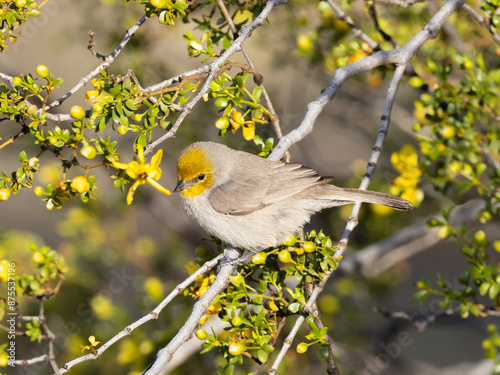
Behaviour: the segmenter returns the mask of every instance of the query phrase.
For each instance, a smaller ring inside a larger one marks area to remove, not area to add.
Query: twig
[[[411,325],[416,327],[419,332],[421,332],[431,323],[432,323],[438,319],[441,318],[454,315],[458,313],[458,308],[450,308],[435,314],[429,314],[423,315],[416,313],[398,312],[391,312],[385,311],[375,306],[374,311],[387,318],[394,319],[400,319],[408,321]]]
[[[366,168],[366,172],[362,179],[359,189],[366,190],[371,180],[381,154],[383,147],[383,143],[387,135],[392,107],[398,88],[401,79],[404,73],[406,65],[401,65],[396,68],[387,92],[386,101],[381,119],[378,135]],[[337,256],[342,256],[347,247],[347,243],[352,230],[357,226],[359,213],[361,207],[361,203],[355,203],[354,205],[345,230],[339,243],[339,248],[337,251]]]
[[[443,24],[451,14],[461,7],[465,0],[448,0],[424,27],[405,45],[399,48],[388,51],[379,51],[369,56],[363,58],[349,65],[337,69],[333,78],[329,84],[316,99],[308,104],[308,109],[300,125],[282,138],[269,157],[272,160],[278,161],[288,149],[294,144],[301,141],[313,130],[315,121],[324,108],[334,97],[338,90],[347,79],[358,73],[369,70],[380,65],[389,64],[404,65],[408,64],[418,49],[428,40],[436,37]]]
[[[340,375],[340,372],[335,362],[334,347],[334,342],[326,332],[325,336],[325,340],[328,344],[327,373],[330,375]],[[311,304],[312,308],[312,314],[314,317],[314,321],[316,325],[320,330],[324,328],[324,325],[322,321],[320,312],[317,306],[316,300]],[[313,285],[309,283],[305,285],[308,297],[311,294]]]
[[[58,366],[55,359],[54,347],[53,343],[56,337],[49,328],[46,322],[46,318],[44,312],[44,303],[45,299],[43,297],[40,301],[39,316],[39,321],[41,326],[44,330],[46,332],[47,338],[49,342],[49,348],[48,359],[50,364],[54,371],[55,375],[59,375],[60,374]]]
[[[491,168],[495,170],[500,170],[500,162],[495,159],[488,149],[484,142],[480,142],[479,144],[487,165]]]
[[[106,56],[99,53],[94,50],[95,44],[95,39],[94,41],[95,33],[92,31],[90,31],[89,34],[90,40],[87,48],[95,57],[103,60],[104,62],[106,58]]]
[[[172,358],[178,348],[189,339],[196,328],[199,320],[206,312],[208,308],[213,301],[227,286],[229,278],[236,269],[236,265],[230,262],[239,256],[239,251],[228,247],[224,252],[224,256],[217,276],[210,288],[200,299],[194,306],[191,314],[183,326],[169,343],[169,344],[158,352],[156,360],[149,368],[145,370],[144,375],[158,375],[162,373],[162,370]]]
[[[462,9],[468,13],[472,18],[488,30],[491,35],[492,38],[495,43],[500,46],[500,35],[492,30],[490,26],[490,19],[480,14],[469,5],[465,3],[462,7]]]
[[[405,69],[405,65],[400,65],[396,70],[389,86],[386,98],[386,103],[381,120],[379,133],[369,161],[367,165],[367,171],[364,176],[360,185],[360,189],[366,189],[371,179],[374,170],[382,149],[382,144],[387,133],[392,105],[396,94],[399,83],[403,75]],[[353,207],[352,212],[340,241],[337,247],[336,257],[341,257],[346,248],[350,235],[357,224],[361,203],[355,203]],[[269,373],[271,375],[276,374],[278,367],[284,356],[290,347],[295,336],[305,319],[304,315],[300,315],[297,319],[290,333],[287,337]],[[320,284],[316,285],[309,298],[305,308],[312,312],[317,297],[323,289],[325,284],[332,274],[331,270],[322,280]]]
[[[403,229],[392,236],[377,243],[372,244],[353,256],[342,260],[339,264],[337,274],[351,274],[355,272],[361,273],[364,277],[371,278],[376,276],[388,269],[392,268],[396,264],[429,248],[442,240],[436,235],[437,229],[428,229],[426,223],[431,219],[437,217],[434,215],[423,219]],[[485,202],[481,199],[475,199],[453,209],[449,217],[450,224],[462,223],[474,220],[477,216],[485,207]]]
[[[345,22],[350,28],[354,36],[360,39],[364,42],[367,43],[370,48],[374,51],[380,51],[381,49],[378,43],[372,39],[366,34],[362,31],[360,27],[356,25],[354,21],[342,8],[342,7],[337,4],[332,0],[327,0],[327,2],[336,14],[337,19]]]
[[[446,22],[443,25],[443,31],[448,37],[451,45],[453,45],[459,53],[463,53],[467,52],[467,48],[465,46],[464,42],[458,33],[455,27],[453,27],[450,23]],[[428,2],[428,7],[431,13],[433,13],[438,9],[439,5],[438,3],[431,1]]]
[[[382,149],[382,144],[387,132],[393,102],[401,79],[404,73],[406,65],[420,46],[432,37],[436,36],[444,21],[461,6],[464,0],[448,0],[423,29],[405,46],[388,52],[382,51],[362,59],[346,67],[337,70],[333,79],[328,86],[319,97],[308,105],[308,110],[300,126],[282,138],[278,145],[270,156],[271,160],[279,160],[283,152],[293,144],[299,141],[312,130],[315,120],[329,100],[332,100],[337,90],[344,81],[356,72],[363,71],[364,66],[369,67],[372,62],[376,64],[379,59],[388,63],[395,63],[399,64],[395,71],[387,92],[385,105],[381,119],[379,133],[359,189],[367,189]],[[336,256],[340,258],[346,249],[350,235],[357,224],[361,203],[354,203],[351,214],[339,244]],[[291,345],[294,338],[305,319],[304,315],[300,315],[297,319],[290,333],[287,337],[269,373],[271,375],[275,375],[278,367]],[[331,270],[313,290],[306,306],[310,310],[332,274]],[[364,59],[369,61],[363,63]]]
[[[369,5],[368,10],[368,12],[373,21],[375,28],[385,41],[386,41],[390,42],[393,47],[394,48],[398,48],[399,46],[397,42],[379,26],[378,18],[374,2],[373,2]]]
[[[166,306],[198,277],[201,275],[206,273],[214,267],[223,256],[222,254],[202,265],[197,271],[192,274],[175,288],[156,308],[147,315],[126,327],[120,332],[96,350],[96,355],[90,353],[84,356],[75,359],[65,364],[60,370],[60,374],[64,374],[72,367],[77,364],[90,360],[99,358],[102,354],[105,351],[116,342],[122,338],[130,334],[135,329],[150,320],[157,319],[159,314]]]
[[[251,34],[256,28],[263,25],[268,15],[276,5],[285,4],[289,0],[271,0],[266,3],[266,5],[262,11],[249,26],[242,28],[239,36],[223,54],[217,59],[209,64],[208,65],[210,73],[202,87],[196,96],[187,103],[174,124],[169,131],[146,147],[145,155],[149,154],[156,147],[167,139],[174,136],[178,128],[184,119],[191,111],[196,104],[209,89],[211,83],[221,67],[235,52],[240,51],[243,43]]]
[[[425,2],[429,0],[375,0],[375,1],[388,4],[400,6],[400,7],[405,8],[412,5],[416,3]]]
[[[46,106],[46,110],[60,105],[66,100],[70,97],[94,77],[98,75],[101,71],[111,65],[121,51],[133,36],[137,30],[147,19],[145,14],[136,24],[127,30],[123,39],[113,51],[112,53],[107,56],[101,64],[84,77],[68,92],[65,95],[49,104]],[[40,110],[36,111],[39,112]]]
[[[271,114],[270,119],[277,137],[279,140],[283,135],[280,125],[279,117],[277,114],[267,91],[263,83],[261,86],[263,90],[262,92],[268,108]],[[228,12],[222,0],[216,0],[223,14],[226,19],[233,34],[236,39],[237,35],[238,37],[236,28],[233,21]],[[242,46],[241,51],[250,66],[255,70],[255,66],[252,61],[244,46]],[[290,161],[290,154],[288,151],[284,156],[285,163]]]

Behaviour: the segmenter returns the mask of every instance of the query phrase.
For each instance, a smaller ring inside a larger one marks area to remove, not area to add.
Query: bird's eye
[[[199,181],[203,181],[206,177],[206,176],[205,174],[201,174],[197,176],[197,178]]]

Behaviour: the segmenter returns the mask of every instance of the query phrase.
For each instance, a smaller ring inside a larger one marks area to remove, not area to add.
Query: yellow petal
[[[153,179],[148,176],[147,179],[148,182],[159,191],[167,195],[170,195],[171,193],[170,191],[162,186],[157,182]]]
[[[154,169],[158,168],[159,164],[160,164],[162,157],[162,149],[161,149],[152,157],[151,162],[151,167]]]
[[[127,169],[128,165],[128,164],[121,163],[116,161],[113,161],[112,164],[113,167],[117,169]]]
[[[129,205],[131,204],[133,200],[133,196],[137,188],[141,183],[140,180],[137,180],[131,187],[128,192],[127,197],[127,204]]]
[[[138,163],[136,161],[132,161],[127,165],[126,172],[129,176],[135,179],[139,178],[140,175],[144,172],[143,170],[143,166],[142,166]]]
[[[197,271],[200,267],[201,266],[197,263],[193,261],[187,262],[184,266],[187,270],[190,275]]]
[[[143,146],[142,146],[138,144],[137,147],[137,153],[140,164],[144,164],[145,162],[144,154],[144,150]]]
[[[243,136],[245,140],[249,141],[255,138],[255,125],[252,126],[252,124],[245,124],[243,127],[242,132],[243,130]]]

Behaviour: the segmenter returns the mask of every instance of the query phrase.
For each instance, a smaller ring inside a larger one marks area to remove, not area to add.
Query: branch
[[[379,23],[378,20],[377,12],[375,7],[375,3],[373,1],[368,7],[368,12],[374,24],[375,28],[380,35],[381,35],[384,40],[390,42],[393,47],[394,48],[398,48],[399,46],[395,40],[381,28]]]
[[[426,2],[428,0],[375,0],[376,2],[380,2],[382,3],[395,5],[405,8],[416,3],[422,2]]]
[[[99,358],[109,347],[122,338],[130,334],[135,329],[150,320],[157,319],[160,312],[177,296],[182,293],[184,289],[188,287],[197,277],[210,271],[219,261],[223,256],[222,254],[207,262],[174,289],[156,308],[147,315],[126,327],[120,332],[96,350],[96,355],[91,353],[73,360],[65,364],[62,369],[59,370],[61,374],[67,373],[69,369],[75,365],[86,361]]]
[[[64,101],[70,97],[94,77],[98,75],[103,69],[105,69],[111,65],[121,51],[133,36],[137,30],[147,19],[145,14],[135,25],[128,29],[124,37],[117,47],[113,51],[113,52],[106,57],[102,63],[79,81],[70,91],[60,98],[54,101],[46,106],[45,110],[61,105]],[[65,115],[63,120],[69,120],[71,116]],[[41,109],[36,112],[40,113]]]
[[[469,5],[468,4],[464,4],[461,8],[465,11],[476,21],[488,30],[491,35],[492,38],[495,43],[500,46],[500,35],[497,33],[492,31],[491,27],[490,26],[490,19],[480,14],[476,11]]]
[[[387,318],[394,319],[400,319],[408,321],[410,325],[415,326],[420,333],[431,323],[435,321],[440,318],[454,315],[458,313],[458,308],[450,308],[438,313],[432,314],[420,315],[417,313],[412,313],[410,314],[403,311],[399,312],[393,312],[385,311],[375,306],[374,311],[377,313]]]
[[[220,265],[220,269],[215,280],[209,289],[194,306],[191,314],[182,328],[178,332],[174,338],[169,343],[169,344],[158,352],[157,358],[144,373],[146,375],[157,375],[161,374],[164,367],[168,364],[179,347],[185,342],[189,340],[193,332],[196,328],[200,319],[206,312],[208,308],[213,301],[227,286],[229,278],[236,269],[237,265],[230,261],[236,259],[239,255],[239,251],[228,247],[224,252],[224,257]]]
[[[351,17],[344,11],[342,7],[337,4],[332,0],[327,0],[327,2],[336,14],[336,18],[345,22],[350,28],[354,36],[360,39],[364,42],[368,44],[370,48],[374,51],[380,51],[381,49],[378,43],[372,39],[366,34],[362,31],[360,27],[356,25]]]
[[[265,84],[260,84],[263,90],[262,92],[268,108],[271,114],[271,122],[274,128],[277,138],[280,139],[283,135],[280,125],[279,117],[276,112],[269,95],[264,85]],[[216,0],[221,10],[233,33],[235,38],[237,37],[237,30],[222,0]],[[256,70],[255,66],[252,61],[244,46],[242,46],[241,51],[247,61],[249,65],[252,69]],[[285,157],[285,161],[288,162],[290,161],[290,154],[286,152]]]
[[[79,81],[72,89],[60,98],[54,101],[43,108],[38,109],[35,113],[39,114],[50,109],[51,108],[59,106],[97,75],[112,64],[118,55],[132,37],[137,30],[147,19],[145,14],[135,25],[128,29],[124,37],[117,47],[113,51],[113,52],[103,59],[105,61],[102,63]],[[48,112],[44,112],[48,119],[57,122],[69,121],[73,118],[68,114],[52,114]],[[14,78],[4,73],[0,73],[0,78],[8,81],[13,86],[12,80]],[[93,35],[91,35],[91,40],[90,45],[93,41]],[[102,58],[102,55],[97,56]]]
[[[220,57],[208,65],[210,73],[202,87],[194,98],[186,104],[184,108],[174,124],[169,131],[146,147],[145,154],[146,155],[153,151],[153,149],[166,140],[174,136],[178,128],[184,119],[191,111],[191,110],[202,97],[206,93],[209,91],[210,85],[221,67],[234,53],[241,51],[243,42],[248,38],[255,29],[263,25],[268,15],[276,5],[287,3],[289,0],[269,0],[262,11],[249,26],[242,28],[239,36],[231,45],[228,49],[224,51]]]
[[[366,57],[349,65],[337,69],[333,78],[329,84],[316,99],[308,104],[308,109],[300,125],[282,138],[269,157],[272,160],[278,161],[288,149],[294,144],[301,141],[313,130],[315,121],[328,102],[332,100],[339,89],[345,81],[354,75],[374,68],[381,65],[389,64],[404,65],[408,64],[418,49],[428,40],[436,37],[442,26],[449,16],[462,6],[465,0],[448,0],[442,7],[423,28],[405,46],[389,51],[379,51],[372,55]]]

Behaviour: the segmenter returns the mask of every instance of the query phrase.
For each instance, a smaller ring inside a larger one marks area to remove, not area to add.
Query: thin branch
[[[366,172],[362,179],[359,189],[366,190],[371,180],[381,154],[383,147],[383,143],[387,135],[392,107],[398,88],[401,79],[404,73],[406,65],[401,65],[396,68],[387,92],[386,101],[381,119],[378,135],[366,168]],[[348,240],[353,229],[357,226],[359,213],[361,207],[361,203],[355,203],[354,205],[345,230],[339,243],[339,248],[337,251],[337,256],[342,256],[347,247]]]
[[[174,136],[178,128],[184,119],[191,111],[198,101],[202,98],[204,94],[208,92],[211,83],[217,74],[222,65],[235,53],[241,50],[243,42],[248,38],[255,29],[263,25],[268,15],[276,5],[285,4],[289,0],[271,0],[266,3],[266,5],[262,11],[249,26],[242,28],[239,36],[223,54],[217,59],[208,65],[210,72],[204,84],[195,97],[188,102],[172,127],[169,131],[146,147],[145,154],[146,155],[153,151],[153,149],[166,140]]]
[[[500,162],[497,160],[495,158],[488,149],[484,142],[480,142],[479,144],[487,165],[491,168],[495,170],[500,170]]]
[[[198,277],[210,271],[219,261],[223,256],[222,254],[202,265],[197,271],[192,274],[175,288],[156,308],[147,315],[126,327],[120,332],[96,350],[96,355],[91,353],[73,360],[65,364],[60,370],[60,374],[66,373],[69,369],[77,364],[90,360],[99,358],[102,354],[105,351],[116,342],[122,338],[130,334],[135,329],[150,320],[157,319],[160,312],[177,296],[182,293],[184,289],[188,287]]]
[[[313,130],[316,119],[320,115],[324,108],[334,97],[338,90],[346,80],[358,73],[369,70],[382,65],[388,64],[405,65],[409,63],[418,49],[427,41],[436,37],[443,24],[448,18],[452,14],[464,4],[465,0],[448,0],[423,28],[405,46],[389,51],[379,51],[373,54],[341,68],[337,69],[333,78],[329,84],[316,99],[308,104],[308,109],[300,125],[282,138],[269,157],[272,160],[279,160],[288,149],[294,144],[301,141]]]
[[[463,53],[468,52],[464,42],[458,33],[456,28],[446,21],[443,25],[443,29],[444,33],[448,36],[450,43],[459,53]],[[435,2],[429,0],[428,7],[430,12],[433,13],[438,9],[439,5]]]
[[[381,35],[384,40],[390,42],[393,47],[394,48],[398,48],[399,46],[397,42],[379,26],[378,17],[376,10],[374,1],[369,5],[368,9],[368,12],[374,24],[375,28],[380,35]]]
[[[500,35],[492,30],[490,26],[491,19],[487,18],[480,14],[469,5],[465,3],[462,7],[462,9],[468,13],[472,18],[488,30],[493,40],[496,44],[500,46]]]
[[[405,8],[412,5],[416,3],[425,2],[429,0],[374,0],[377,2],[394,5],[396,5],[400,7]]]
[[[392,236],[367,247],[355,255],[351,257],[343,259],[339,264],[337,274],[351,274],[357,272],[368,278],[374,277],[391,268],[396,264],[428,249],[442,240],[436,235],[437,229],[427,229],[427,222],[437,216],[432,215],[417,222],[401,230]],[[451,225],[475,220],[477,216],[485,207],[485,202],[481,199],[475,199],[455,208],[451,211],[449,220]]]
[[[360,189],[367,189],[369,183],[371,179],[382,150],[382,144],[386,136],[390,119],[390,114],[400,81],[404,73],[406,66],[401,65],[396,68],[393,77],[389,86],[380,126],[379,133],[369,161],[367,165],[367,170],[360,184]],[[337,247],[336,257],[341,257],[346,248],[350,236],[353,230],[357,226],[359,212],[361,204],[356,202],[353,207],[352,212],[340,241]],[[269,373],[271,375],[276,374],[278,367],[284,356],[290,347],[295,336],[305,319],[302,314],[296,321],[290,333],[286,339]],[[316,285],[306,305],[307,308],[312,314],[315,303],[317,297],[323,289],[326,282],[333,273],[328,271],[321,283]]]
[[[263,90],[262,92],[268,108],[271,114],[271,122],[275,131],[277,138],[280,139],[283,135],[280,124],[279,117],[276,112],[269,95],[263,83],[261,86]],[[217,0],[217,2],[235,38],[237,37],[237,30],[232,19],[229,14],[222,0]],[[255,66],[252,61],[244,46],[242,46],[241,51],[248,63],[250,67],[256,70]],[[290,155],[288,151],[284,157],[285,162],[290,162]]]
[[[123,39],[113,51],[112,53],[108,55],[102,63],[79,81],[72,89],[63,96],[56,100],[46,106],[46,110],[60,105],[66,100],[70,97],[104,69],[105,69],[111,65],[121,51],[133,36],[137,30],[147,19],[145,14],[136,24],[127,30]],[[40,110],[36,111],[39,112]]]
[[[460,7],[464,0],[448,0],[429,22],[407,45],[389,52],[382,51],[358,61],[346,67],[338,69],[329,85],[317,99],[308,105],[308,111],[299,128],[289,133],[283,138],[270,156],[271,160],[278,160],[284,151],[288,149],[292,144],[299,141],[312,130],[315,120],[329,100],[333,99],[336,91],[345,80],[359,71],[363,70],[363,60],[368,60],[366,67],[380,59],[394,63],[401,62],[395,71],[387,92],[386,101],[381,119],[380,127],[377,139],[368,163],[366,171],[359,188],[365,190],[370,182],[382,149],[383,142],[387,134],[391,111],[400,81],[406,68],[406,64],[425,41],[436,36],[444,21]],[[346,249],[350,235],[357,224],[361,203],[354,203],[351,214],[339,244],[336,256],[340,258]],[[296,321],[293,327],[268,374],[274,375],[279,365],[289,348],[299,328],[303,323],[305,319],[302,314]],[[321,283],[316,286],[307,303],[309,310],[315,302],[317,297],[333,272],[327,272]],[[301,134],[301,127],[307,128],[305,132]]]
[[[229,278],[236,269],[236,265],[231,262],[239,256],[239,251],[228,247],[224,252],[224,257],[222,261],[216,278],[208,290],[193,307],[192,312],[182,328],[178,332],[168,345],[159,351],[156,359],[144,373],[146,375],[160,375],[164,367],[168,364],[179,347],[190,338],[197,326],[199,320],[206,312],[208,308],[215,298],[227,287]]]
[[[434,322],[438,319],[445,317],[456,315],[458,312],[458,308],[450,308],[435,314],[426,314],[424,315],[416,313],[398,312],[393,312],[385,311],[375,306],[374,311],[387,318],[394,319],[400,319],[408,321],[410,325],[415,326],[419,332],[424,331],[429,324]]]
[[[362,31],[360,27],[356,25],[353,19],[343,10],[341,6],[337,4],[332,0],[327,0],[327,2],[336,14],[336,18],[347,23],[355,37],[361,39],[363,42],[367,43],[370,48],[374,51],[380,51],[381,49],[378,43],[372,39],[366,34]]]
[[[334,342],[330,336],[325,332],[325,340],[328,345],[327,372],[330,375],[340,375],[340,372],[335,362],[335,357],[334,352],[335,350],[334,346]],[[324,325],[322,321],[320,312],[317,306],[316,300],[311,304],[312,308],[312,314],[314,317],[314,321],[316,325],[320,330],[324,328]],[[305,285],[308,297],[311,294],[313,285],[309,283]]]

